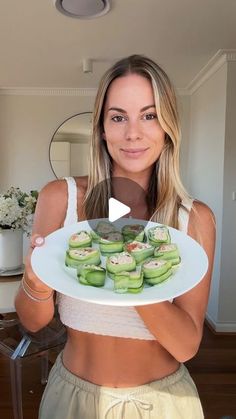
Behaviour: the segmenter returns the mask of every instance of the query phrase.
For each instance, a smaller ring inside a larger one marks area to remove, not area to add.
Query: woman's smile
[[[150,148],[148,147],[144,148],[122,148],[120,149],[125,157],[133,159],[135,159],[143,156],[145,152]]]

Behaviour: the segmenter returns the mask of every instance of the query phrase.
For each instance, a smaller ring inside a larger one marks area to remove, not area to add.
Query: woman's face
[[[141,75],[135,74],[130,74],[115,79],[111,84],[107,92],[107,96],[104,109],[104,139],[106,142],[109,153],[113,160],[113,174],[117,176],[128,176],[132,174],[145,174],[150,175],[154,163],[159,157],[163,148],[164,144],[165,133],[158,120],[156,110],[152,86],[150,81]]]

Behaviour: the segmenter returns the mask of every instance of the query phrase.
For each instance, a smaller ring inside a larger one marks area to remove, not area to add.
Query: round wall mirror
[[[92,112],[84,112],[73,116],[64,121],[55,132],[50,143],[49,154],[49,158],[52,169],[57,178],[61,178],[67,176],[80,176],[87,175],[88,171],[88,161],[89,145],[92,129]]]

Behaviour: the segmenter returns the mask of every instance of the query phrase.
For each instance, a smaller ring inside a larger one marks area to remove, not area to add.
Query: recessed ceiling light
[[[101,16],[107,13],[110,9],[110,0],[54,0],[55,5],[58,10],[62,13],[70,17],[78,18],[83,19],[89,19]]]

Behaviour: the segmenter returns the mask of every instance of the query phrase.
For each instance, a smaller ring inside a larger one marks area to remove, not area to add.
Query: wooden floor
[[[197,386],[202,403],[206,419],[236,419],[236,334],[220,335],[213,334],[207,326],[205,325],[203,339],[197,356],[186,364]]]
[[[203,340],[197,356],[186,364],[197,386],[203,406],[206,419],[236,419],[236,335],[216,335],[211,332],[209,328],[205,326]],[[23,367],[23,401],[24,419],[37,419],[37,412],[43,389],[43,387],[40,383],[40,363],[39,359],[25,361]],[[6,359],[0,356],[0,419],[13,419],[10,388],[9,365]]]

